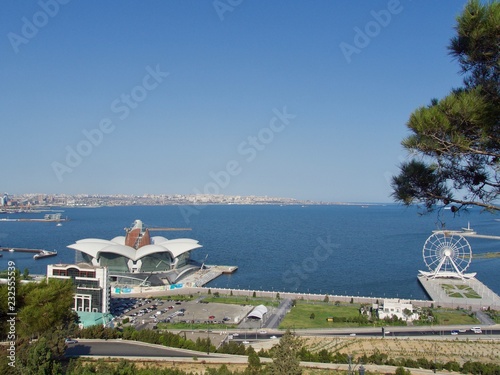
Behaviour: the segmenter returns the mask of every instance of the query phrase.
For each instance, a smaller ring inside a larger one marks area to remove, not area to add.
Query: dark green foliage
[[[246,354],[246,350],[244,345],[238,342],[229,340],[229,341],[220,346],[217,350],[218,353],[231,354],[240,355],[244,355]]]
[[[26,341],[21,344],[18,349],[18,353],[16,362],[16,366],[22,374],[38,374],[42,375],[51,374],[59,374],[62,370],[62,366],[60,362],[64,353],[64,338],[56,334],[50,334],[49,337],[42,337],[32,344]]]
[[[410,370],[403,368],[405,367],[400,366],[396,368],[395,375],[411,375],[411,374]]]
[[[401,165],[400,175],[392,177],[393,198],[397,201],[409,205],[415,203],[424,205],[427,211],[431,211],[436,204],[452,205],[452,211],[455,212],[468,205],[474,205],[495,211],[500,210],[497,199],[500,194],[500,177],[498,170],[500,159],[500,47],[498,36],[500,32],[500,1],[482,2],[478,0],[469,0],[462,13],[457,19],[456,34],[451,40],[448,48],[452,57],[458,61],[464,78],[464,87],[451,90],[449,95],[439,100],[433,99],[428,106],[419,108],[411,114],[407,126],[411,133],[402,143],[405,148],[417,157]]]
[[[55,329],[62,330],[66,328],[77,319],[76,314],[70,309],[73,305],[73,285],[71,280],[48,279],[49,281],[43,281],[39,283],[33,283],[25,284],[20,288],[19,292],[24,296],[23,305],[18,314],[18,329],[20,334],[27,337],[43,335],[47,332]]]
[[[299,337],[292,334],[290,330],[287,330],[278,343],[273,349],[273,362],[268,367],[268,373],[274,375],[297,375],[302,374],[302,369],[300,366],[300,352],[303,346],[303,342]]]
[[[258,375],[262,373],[262,367],[259,356],[258,355],[255,351],[251,345],[247,350],[248,354],[248,365],[245,371],[245,374],[252,375]]]

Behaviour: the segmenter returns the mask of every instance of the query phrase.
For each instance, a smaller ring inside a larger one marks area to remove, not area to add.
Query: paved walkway
[[[418,279],[428,294],[435,303],[443,307],[447,307],[454,308],[459,307],[476,311],[489,307],[496,310],[500,309],[500,297],[476,278],[463,280],[459,279],[445,278],[437,278],[433,279],[419,274]]]
[[[287,311],[291,308],[292,304],[292,300],[290,299],[284,299],[280,304],[279,306],[273,313],[266,321],[263,326],[263,327],[271,329],[277,329],[280,323]]]
[[[482,311],[480,310],[476,312],[476,316],[481,323],[487,325],[495,325],[495,322],[487,315]]]

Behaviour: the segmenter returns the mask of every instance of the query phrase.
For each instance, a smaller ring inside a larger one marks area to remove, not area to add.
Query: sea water
[[[0,246],[57,250],[58,256],[33,261],[33,254],[4,252],[0,260],[0,269],[6,269],[8,260],[13,260],[21,272],[26,268],[33,274],[45,274],[47,263],[74,263],[76,252],[66,247],[79,239],[88,238],[111,239],[125,234],[124,228],[129,227],[137,218],[150,227],[191,227],[190,231],[153,232],[171,239],[184,237],[197,239],[203,247],[192,252],[192,258],[207,264],[230,265],[239,266],[236,273],[219,277],[206,286],[213,287],[328,294],[419,299],[428,298],[416,278],[419,270],[427,270],[422,255],[422,249],[426,240],[436,228],[460,229],[469,225],[480,234],[500,235],[500,217],[474,209],[456,216],[449,210],[441,210],[423,216],[416,207],[407,208],[392,204],[382,205],[318,205],[296,206],[263,205],[165,206],[141,206],[82,208],[65,208],[61,216],[71,219],[59,226],[54,223],[0,221]],[[496,276],[500,265],[500,258],[473,259],[467,271],[478,273],[477,278],[500,295],[500,279]],[[500,241],[468,238],[473,253],[499,252]],[[39,218],[42,214],[11,214],[2,216],[12,218]]]

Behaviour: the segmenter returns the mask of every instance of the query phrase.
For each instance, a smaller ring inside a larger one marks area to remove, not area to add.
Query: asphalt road
[[[202,357],[207,357],[206,354],[190,352],[184,350],[180,350],[163,347],[159,345],[153,345],[128,341],[112,340],[80,340],[75,344],[68,345],[66,352],[67,357],[89,356],[118,357],[183,357],[192,358],[193,356]]]
[[[111,340],[80,340],[75,344],[69,344],[65,355],[69,357],[88,356],[119,357],[180,357],[191,358],[195,356],[201,358],[205,358],[217,356],[216,354],[207,355],[203,353],[163,347],[159,345],[153,345],[131,341]],[[396,331],[390,331],[386,327],[386,337],[420,337],[429,339],[436,338],[457,338],[464,337],[485,338],[492,335],[500,335],[500,329],[488,330],[483,328],[483,334],[475,334],[469,330],[462,332],[455,336],[451,334],[451,328],[439,330],[430,329],[408,330],[400,329]],[[381,329],[374,331],[373,329],[369,330],[356,329],[355,332],[346,331],[338,332],[334,332],[326,330],[311,332],[295,332],[300,335],[329,336],[348,336],[371,337],[382,337]],[[240,331],[238,336],[234,337],[233,341],[240,342],[247,341],[250,343],[264,340],[268,340],[273,336],[280,338],[284,332],[267,332],[265,334],[249,331]]]

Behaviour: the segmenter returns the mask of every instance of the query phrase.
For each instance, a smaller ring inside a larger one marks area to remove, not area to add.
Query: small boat
[[[60,222],[55,225],[59,227],[62,226],[62,222],[61,224]]]
[[[8,250],[10,251],[8,252],[12,252],[16,251],[12,248]]]
[[[464,233],[472,234],[476,234],[476,233],[470,226],[470,222],[468,222],[468,224],[467,228],[465,228],[463,227],[462,229]]]
[[[33,256],[33,259],[40,259],[46,257],[55,256],[57,255],[57,251],[51,251],[43,250]]]

